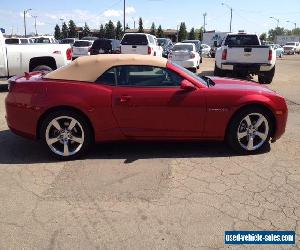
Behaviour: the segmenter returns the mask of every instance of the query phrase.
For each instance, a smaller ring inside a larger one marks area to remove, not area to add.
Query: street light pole
[[[35,33],[36,37],[38,34],[37,33],[37,29],[36,20],[38,16],[32,16],[35,20]]]
[[[28,10],[24,10],[23,15],[24,13],[24,32],[25,38],[27,36],[26,31],[26,15],[28,12],[29,11],[33,9],[26,9]]]
[[[64,19],[62,18],[58,19],[61,21],[61,27],[63,27],[63,23]]]
[[[123,11],[123,22],[124,34],[126,32],[126,28],[125,24],[126,20],[126,16],[125,12],[126,6],[126,0],[124,0]]]
[[[279,19],[274,17],[270,17],[270,19],[274,19],[277,23],[277,27],[278,29],[279,25],[280,20]]]
[[[233,8],[227,4],[226,3],[222,3],[222,5],[228,7],[226,8],[230,9],[230,32],[232,32],[232,26],[233,12]]]
[[[294,29],[296,29],[297,28],[297,24],[295,22],[287,21],[286,22],[294,24]]]
[[[203,28],[203,32],[207,31],[206,30],[205,26],[206,28],[206,19],[207,13],[204,13],[203,15],[204,21]]]

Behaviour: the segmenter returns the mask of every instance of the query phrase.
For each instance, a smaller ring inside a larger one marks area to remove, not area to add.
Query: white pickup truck
[[[259,83],[264,84],[270,84],[272,81],[275,73],[276,51],[269,46],[262,46],[259,37],[255,34],[238,33],[236,34],[231,33],[226,36],[223,40],[221,47],[218,48],[216,52],[216,60],[214,74],[218,76],[225,76],[229,72],[235,73],[239,76],[245,76],[250,74],[254,75],[258,75],[258,79]]]
[[[163,49],[162,47],[158,45],[156,37],[152,35],[143,33],[125,33],[121,41],[121,53],[124,54],[133,54],[150,55],[155,56],[162,57]]]
[[[0,78],[7,78],[16,75],[20,75],[25,72],[38,71],[49,71],[54,70],[67,64],[72,61],[72,51],[70,45],[66,44],[21,44],[11,45],[5,44],[5,39],[0,31]]]

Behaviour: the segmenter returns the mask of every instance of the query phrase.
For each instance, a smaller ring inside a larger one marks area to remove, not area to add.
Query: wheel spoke
[[[248,151],[249,150],[253,150],[253,137],[250,136],[249,139],[247,146]]]
[[[238,139],[241,139],[245,137],[246,135],[247,137],[247,132],[238,132]]]
[[[256,130],[255,135],[261,138],[261,140],[264,140],[262,141],[266,140],[267,136],[265,133],[262,133],[257,131]]]
[[[79,138],[79,137],[72,136],[70,140],[78,143],[81,144],[84,142],[83,138]]]
[[[52,122],[52,124],[57,130],[61,130],[61,126],[60,125],[56,119],[55,118]]]
[[[65,141],[64,144],[64,156],[68,156],[69,154],[69,150],[68,141]]]
[[[57,138],[49,138],[46,140],[48,145],[51,145],[57,142],[58,140],[59,142],[59,138],[55,137]]]
[[[262,116],[260,116],[260,117],[257,121],[254,126],[256,130],[257,129],[258,129],[264,121],[264,117]]]
[[[247,124],[248,128],[251,124],[252,126],[251,120],[249,115],[248,114],[245,118],[245,120]]]
[[[72,119],[68,127],[68,130],[72,130],[74,128],[77,123],[78,122],[74,119]]]

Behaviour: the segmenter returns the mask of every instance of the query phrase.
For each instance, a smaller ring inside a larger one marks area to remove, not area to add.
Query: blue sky
[[[223,2],[233,8],[233,32],[242,29],[248,32],[254,32],[259,34],[268,30],[268,29],[276,27],[276,21],[268,17],[273,16],[280,19],[280,26],[287,28],[293,28],[293,24],[285,22],[288,20],[295,22],[300,26],[300,0],[286,0],[282,2],[266,0],[254,0],[250,1],[232,0],[190,0],[186,1],[178,0],[126,0],[126,12],[127,22],[132,29],[134,20],[138,21],[139,16],[143,18],[145,28],[150,27],[153,20],[157,25],[161,24],[163,28],[176,28],[181,21],[185,21],[189,30],[191,27],[200,28],[203,24],[203,13],[207,12],[207,30],[229,31],[229,24],[230,10],[221,4]],[[54,27],[56,23],[61,24],[60,17],[68,21],[71,17],[79,27],[86,21],[91,28],[98,28],[101,23],[104,23],[111,19],[115,22],[122,19],[123,0],[41,0],[1,0],[0,6],[0,27],[5,28],[7,34],[14,33],[24,34],[22,13],[24,9],[32,8],[27,17],[27,29],[29,33],[34,31],[34,19],[31,15],[37,16],[37,25],[38,33],[53,33]]]

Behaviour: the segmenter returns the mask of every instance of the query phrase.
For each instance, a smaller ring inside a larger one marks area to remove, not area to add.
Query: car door
[[[124,135],[132,137],[155,137],[180,138],[201,137],[204,125],[205,115],[205,100],[201,89],[197,89],[189,91],[180,88],[180,84],[183,78],[176,73],[168,69],[149,66],[121,66],[116,68],[117,80],[117,87],[113,89],[112,96],[112,105],[113,113],[121,130]]]

